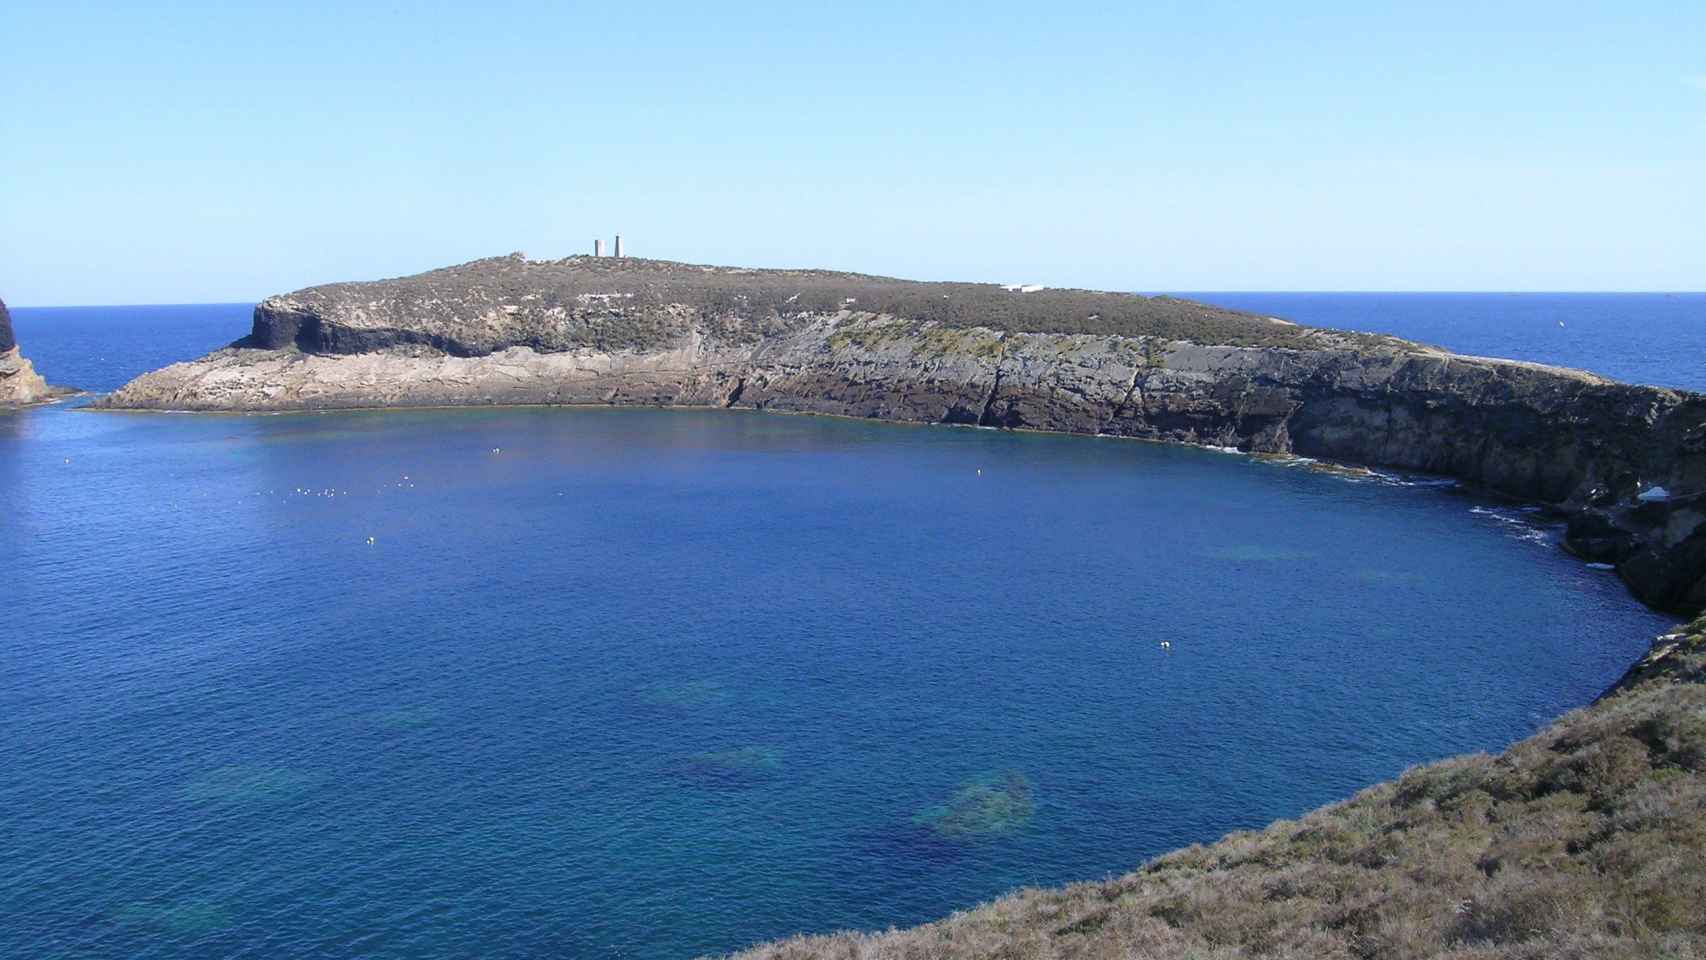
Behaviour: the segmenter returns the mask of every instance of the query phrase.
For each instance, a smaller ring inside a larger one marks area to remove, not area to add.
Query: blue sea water
[[[1669,621],[1635,605],[1615,579],[1566,557],[1539,516],[1415,477],[1358,482],[1214,452],[1124,441],[723,412],[509,409],[250,417],[104,414],[56,407],[0,416],[0,556],[10,573],[0,623],[0,957],[684,957],[798,932],[917,923],[1016,888],[1119,873],[1166,849],[1296,814],[1430,758],[1506,744],[1603,690]],[[49,378],[101,388],[241,335],[247,307],[17,311],[19,338]],[[1009,805],[942,814],[990,791],[1010,790]]]
[[[1387,293],[1191,293],[1182,295],[1220,305],[1325,327],[1391,334],[1467,354],[1532,361],[1587,370],[1616,380],[1706,392],[1706,293],[1494,293],[1397,294]]]

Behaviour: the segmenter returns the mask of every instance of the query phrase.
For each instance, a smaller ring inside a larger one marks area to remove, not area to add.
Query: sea
[[[69,403],[0,417],[0,957],[224,958],[697,957],[791,934],[918,924],[1024,886],[1104,878],[1170,849],[1299,814],[1434,758],[1505,746],[1597,696],[1671,621],[1636,604],[1616,579],[1561,552],[1558,528],[1532,506],[1486,499],[1439,477],[1387,473],[1356,479],[1209,450],[1131,441],[738,412],[516,408],[256,416],[99,413]],[[1555,363],[1667,387],[1706,388],[1706,295],[1193,294],[1198,298],[1304,322],[1395,333],[1465,352]],[[141,371],[201,354],[247,332],[248,304],[13,309],[19,342],[50,381],[108,391]]]

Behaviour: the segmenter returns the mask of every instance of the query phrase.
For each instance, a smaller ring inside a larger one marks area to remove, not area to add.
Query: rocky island
[[[0,407],[20,406],[45,401],[61,393],[49,387],[40,375],[36,373],[30,361],[22,356],[14,337],[10,314],[3,300],[0,300]]]
[[[1530,363],[1464,356],[1392,337],[1319,329],[1173,298],[1073,290],[1013,290],[990,284],[928,283],[828,271],[739,269],[630,258],[575,257],[539,262],[515,253],[397,279],[324,285],[266,299],[256,307],[250,336],[206,357],[143,375],[97,403],[110,410],[273,411],[481,404],[624,404],[709,406],[1117,436],[1194,443],[1447,475],[1492,493],[1547,505],[1570,520],[1568,547],[1589,561],[1612,564],[1640,599],[1660,609],[1693,613],[1706,605],[1706,396],[1614,382],[1588,373]]]

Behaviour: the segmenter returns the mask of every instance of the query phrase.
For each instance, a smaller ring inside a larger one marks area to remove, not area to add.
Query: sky
[[[139,3],[127,5],[6,0],[0,21],[0,296],[16,305],[250,301],[315,283],[396,275],[518,250],[540,259],[589,252],[593,239],[620,232],[633,255],[718,264],[825,267],[908,277],[1145,290],[1706,290],[1706,2],[1676,2],[1182,3],[673,3]]]

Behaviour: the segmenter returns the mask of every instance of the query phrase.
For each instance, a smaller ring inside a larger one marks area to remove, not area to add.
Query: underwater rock
[[[1019,772],[1009,771],[995,777],[981,778],[966,782],[945,802],[922,811],[912,819],[914,823],[943,838],[962,839],[1010,834],[1028,824],[1036,810],[1029,781]]]
[[[1355,481],[1374,479],[1378,476],[1374,471],[1366,467],[1341,464],[1328,461],[1312,460],[1304,464],[1304,469],[1313,472]]]
[[[783,751],[779,748],[767,745],[748,745],[735,748],[695,754],[676,765],[673,772],[684,779],[716,787],[748,787],[775,780],[781,775],[783,764]]]
[[[1273,563],[1298,562],[1315,558],[1314,552],[1260,544],[1243,544],[1201,551],[1199,555],[1207,559],[1234,562],[1258,562]]]
[[[1404,571],[1397,571],[1369,568],[1356,570],[1355,578],[1364,583],[1374,585],[1391,585],[1415,588],[1423,587],[1429,584],[1429,578],[1419,573]]]
[[[183,936],[197,936],[232,927],[234,921],[230,911],[221,905],[206,901],[167,902],[140,901],[123,905],[113,912],[113,919],[122,924],[142,926]]]
[[[688,680],[690,681],[654,683],[638,690],[638,697],[643,703],[656,707],[679,709],[691,709],[708,707],[724,702],[730,698],[730,691],[720,682],[707,680]]]
[[[194,778],[186,784],[183,791],[185,798],[194,801],[211,801],[245,803],[260,802],[275,802],[295,798],[307,792],[312,782],[308,776],[290,768],[248,764],[236,764],[217,768]]]
[[[412,706],[379,712],[373,715],[374,722],[387,729],[401,732],[423,729],[433,725],[439,713],[434,707]]]

